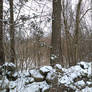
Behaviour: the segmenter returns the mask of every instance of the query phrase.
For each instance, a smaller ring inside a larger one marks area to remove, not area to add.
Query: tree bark
[[[53,0],[53,7],[52,20],[52,35],[51,44],[50,57],[50,63],[53,67],[56,63],[63,64],[62,60],[63,62],[62,57],[61,43],[61,8],[62,10],[61,4],[61,0]]]
[[[4,64],[5,60],[4,50],[3,43],[3,0],[0,0],[0,65]]]
[[[74,66],[78,61],[78,48],[79,36],[79,30],[80,18],[80,12],[82,0],[79,0],[77,7],[76,14],[76,18],[75,29],[74,33],[75,31],[74,38]]]
[[[13,7],[13,0],[9,0],[10,8],[10,62],[14,63],[15,61],[15,45],[14,32],[15,34],[14,25],[14,20]]]

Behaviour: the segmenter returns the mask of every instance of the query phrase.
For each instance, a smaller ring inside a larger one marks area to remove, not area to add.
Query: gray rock
[[[50,87],[46,87],[42,89],[42,92],[49,92],[50,91]]]
[[[52,66],[44,66],[40,68],[40,70],[41,74],[45,75],[49,72],[53,70]]]
[[[3,64],[2,68],[6,70],[7,72],[10,71],[15,72],[16,68],[16,65],[15,64],[6,62],[7,63]]]
[[[25,81],[25,85],[26,85],[30,84],[34,82],[34,78],[30,77],[28,77],[24,80],[27,80]]]
[[[30,72],[29,72],[31,75],[35,80],[35,81],[40,82],[44,80],[44,76],[38,71],[40,70],[33,69],[35,70],[30,70]]]
[[[18,74],[16,73],[8,72],[6,75],[8,80],[10,81],[14,81],[18,78]]]
[[[56,64],[55,66],[56,72],[58,72],[62,73],[63,71],[62,70],[62,66],[60,64]]]
[[[56,78],[56,74],[53,72],[49,72],[46,77],[47,84],[48,83],[50,83]]]

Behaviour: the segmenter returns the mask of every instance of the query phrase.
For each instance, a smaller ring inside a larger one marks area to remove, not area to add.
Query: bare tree
[[[61,44],[61,8],[62,10],[61,4],[61,0],[53,0],[53,7],[52,20],[52,33],[51,46],[52,46],[51,49],[50,56],[51,54],[50,59],[50,63],[52,66],[56,64],[57,63],[62,63],[62,57]]]
[[[83,0],[79,0],[77,7],[76,14],[75,26],[74,37],[74,64],[76,64],[78,60],[78,46],[79,34],[79,28],[80,24],[79,26],[80,22],[80,12],[82,1]]]
[[[0,0],[0,65],[2,65],[5,61],[4,53],[3,42],[3,0]]]
[[[11,54],[10,58],[10,62],[13,62],[14,64],[15,56],[15,46],[14,33],[15,33],[14,26],[14,20],[13,7],[13,0],[9,0],[10,8],[10,56]]]

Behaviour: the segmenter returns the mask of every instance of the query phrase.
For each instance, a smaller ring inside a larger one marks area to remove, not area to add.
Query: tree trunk
[[[70,42],[69,44],[70,40],[69,33],[70,35],[69,31],[67,19],[66,16],[68,16],[64,14],[66,14],[66,5],[64,5],[65,4],[65,0],[63,0],[63,9],[62,11],[63,17],[64,27],[65,37],[66,49],[66,66],[69,66],[70,64],[70,53],[69,48],[70,50],[69,46],[70,48]]]
[[[15,33],[14,26],[14,20],[13,7],[13,0],[9,0],[10,8],[10,62],[14,63],[15,59],[15,46],[14,33]]]
[[[74,63],[75,65],[78,61],[78,44],[79,40],[78,42],[79,38],[79,30],[80,18],[80,11],[82,0],[79,0],[77,7],[76,14],[76,19],[75,28],[74,41]]]
[[[51,45],[50,58],[50,63],[53,67],[56,63],[63,64],[62,59],[61,43],[61,8],[62,10],[61,4],[61,0],[53,0],[53,7],[52,20],[52,34]]]
[[[4,64],[5,60],[4,52],[3,41],[3,0],[0,0],[0,65]]]

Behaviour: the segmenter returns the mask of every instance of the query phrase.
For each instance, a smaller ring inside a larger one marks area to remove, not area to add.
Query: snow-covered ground
[[[73,66],[67,69],[64,69],[64,74],[63,75],[59,80],[60,83],[65,85],[75,90],[75,92],[92,92],[92,68],[91,65],[92,63],[81,62],[79,63],[75,66]],[[91,87],[89,87],[90,85]]]
[[[67,69],[63,68],[62,67],[62,66],[58,64],[53,68],[50,66],[44,66],[38,69],[27,70],[23,70],[23,72],[21,72],[19,71],[14,73],[14,74],[12,75],[16,77],[17,74],[17,77],[15,80],[10,80],[9,77],[5,76],[9,74],[11,74],[11,72],[9,72],[11,68],[9,67],[11,66],[16,67],[12,64],[6,64],[3,66],[10,66],[6,69],[8,69],[6,74],[1,80],[0,81],[0,86],[1,84],[4,89],[1,89],[0,87],[0,92],[6,92],[5,89],[9,88],[10,90],[10,92],[51,92],[49,91],[53,84],[51,83],[55,83],[54,82],[56,77],[58,80],[57,85],[62,87],[62,84],[65,88],[63,92],[71,92],[67,90],[72,88],[73,92],[92,92],[92,66],[91,68],[92,63],[83,62],[83,61],[79,63],[75,66],[73,66]],[[2,82],[3,80],[3,84]]]

